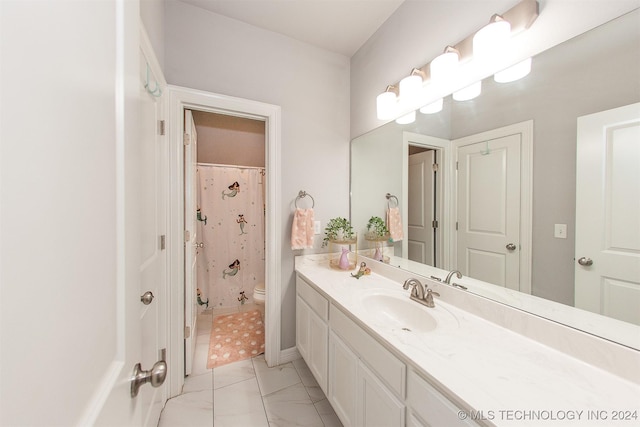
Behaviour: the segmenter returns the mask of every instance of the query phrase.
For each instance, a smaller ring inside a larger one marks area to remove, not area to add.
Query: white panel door
[[[166,235],[168,186],[165,180],[168,154],[165,137],[160,134],[160,122],[163,118],[163,91],[167,87],[145,32],[140,32],[140,39],[127,36],[127,30],[139,32],[137,11],[134,7],[131,22],[125,25],[125,38],[127,47],[134,39],[139,47],[130,53],[125,49],[125,64],[134,61],[137,80],[125,78],[122,82],[123,107],[117,110],[120,117],[116,121],[121,139],[119,149],[120,171],[117,203],[121,222],[118,237],[121,242],[118,246],[121,294],[118,307],[119,324],[122,336],[119,350],[116,357],[122,357],[121,369],[95,425],[132,425],[153,426],[157,425],[162,408],[167,398],[167,385],[164,381],[167,373],[166,355],[167,259],[162,236]],[[145,373],[150,381],[140,386],[135,397],[131,386],[133,378]],[[139,372],[131,372],[139,362]],[[125,76],[132,69],[125,66]],[[160,383],[153,386],[149,383],[156,380]]]
[[[191,111],[185,109],[184,128],[185,132],[184,141],[184,160],[185,204],[184,220],[185,224],[185,304],[185,374],[189,375],[192,371],[193,358],[195,351],[196,340],[194,336],[197,316],[197,270],[196,266],[197,252],[197,180],[196,176],[197,158],[197,134]]]
[[[164,119],[164,90],[166,85],[146,34],[143,32],[141,38],[140,65],[140,115],[139,120],[142,136],[139,141],[140,151],[138,166],[139,177],[142,187],[138,197],[140,205],[139,218],[141,238],[140,281],[139,296],[150,293],[154,296],[148,304],[139,304],[139,314],[142,336],[142,353],[140,361],[143,369],[148,370],[159,360],[166,361],[167,331],[167,255],[165,237],[167,233],[168,183],[165,177],[168,169],[166,136],[161,135],[161,123]],[[144,426],[156,426],[167,397],[167,385],[155,388],[147,385],[140,389],[139,396],[144,409],[142,414]]]
[[[640,103],[626,106],[578,118],[577,145],[576,232],[575,303],[577,307],[636,324],[640,324]]]
[[[408,259],[430,265],[435,266],[435,230],[432,225],[435,218],[435,173],[433,169],[435,162],[435,151],[431,150],[409,156],[408,173]]]
[[[457,151],[458,172],[457,183],[457,268],[465,275],[500,286],[520,290],[520,176],[521,134],[513,134],[508,136],[474,142],[459,147]]]

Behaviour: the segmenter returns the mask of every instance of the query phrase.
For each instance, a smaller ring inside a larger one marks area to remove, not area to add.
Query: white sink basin
[[[388,293],[381,292],[365,295],[362,299],[362,303],[364,307],[373,320],[380,326],[395,329],[401,329],[407,331],[424,333],[433,331],[444,323],[451,324],[451,321],[456,321],[452,314],[437,306],[438,302],[436,300],[436,308],[429,308],[417,302],[410,299],[408,293],[399,295]]]

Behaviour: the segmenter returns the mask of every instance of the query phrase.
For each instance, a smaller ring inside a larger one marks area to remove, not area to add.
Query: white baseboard
[[[284,364],[298,359],[302,357],[295,346],[290,348],[286,349],[280,351],[279,360],[280,364]]]

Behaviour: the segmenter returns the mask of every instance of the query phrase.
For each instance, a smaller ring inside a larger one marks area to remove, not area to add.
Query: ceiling
[[[180,0],[186,3],[259,27],[282,34],[318,47],[350,57],[362,46],[401,4],[405,0]]]

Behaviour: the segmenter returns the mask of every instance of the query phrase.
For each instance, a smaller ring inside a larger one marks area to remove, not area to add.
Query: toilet
[[[264,282],[260,282],[255,286],[253,294],[253,299],[255,304],[260,305],[264,305],[265,303],[265,286]]]

